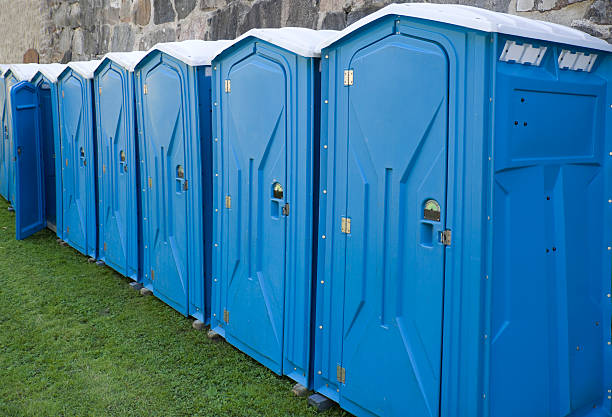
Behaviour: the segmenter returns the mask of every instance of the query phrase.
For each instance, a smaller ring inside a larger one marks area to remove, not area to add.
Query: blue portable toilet
[[[60,154],[58,109],[57,78],[66,66],[62,64],[53,63],[39,65],[38,70],[30,81],[35,88],[38,99],[39,123],[39,137],[42,142],[41,146],[43,165],[44,214],[46,227],[58,233],[62,227],[58,227],[59,221],[57,213],[61,211],[61,198],[57,198],[57,189],[61,189],[61,182],[59,183],[56,173],[61,170],[61,160],[58,156]]]
[[[138,189],[135,104],[133,67],[145,55],[145,51],[107,53],[94,73],[94,88],[97,142],[98,209],[99,216],[98,237],[99,259],[123,275],[138,281],[139,263],[139,240]]]
[[[0,64],[0,140],[0,194],[8,201],[8,183],[6,165],[4,148],[7,141],[7,129],[5,121],[6,95],[5,80],[4,76],[9,66],[4,64]]]
[[[3,157],[4,165],[4,173],[0,175],[0,178],[6,178],[6,184],[5,188],[7,200],[12,204],[14,203],[16,182],[15,181],[15,163],[16,159],[12,129],[13,122],[11,116],[10,96],[13,86],[22,81],[29,81],[37,70],[39,64],[12,64],[4,74],[5,90],[5,112],[6,140]],[[10,210],[14,209],[11,205]]]
[[[93,72],[101,61],[85,61],[83,62],[70,62],[58,77],[59,111],[61,154],[61,175],[62,191],[62,232],[60,237],[78,251],[93,258],[97,258],[97,219],[96,158],[93,89]]]
[[[612,45],[578,31],[554,24],[458,5],[404,4],[390,5],[352,25],[322,45],[321,164],[314,388],[356,416],[610,416],[612,412],[611,270],[612,122]]]
[[[317,204],[318,154],[319,93],[320,81],[318,44],[338,33],[334,31],[318,31],[303,28],[253,29],[238,38],[213,60],[213,172],[213,207],[208,211],[213,220],[213,268],[211,328],[223,336],[230,343],[279,374],[288,376],[305,386],[309,386],[314,245],[313,237]]]
[[[210,60],[228,41],[209,42],[193,40],[159,44],[153,47],[135,68],[141,190],[143,258],[143,285],[150,290],[160,299],[184,315],[189,315],[206,323],[210,314],[210,255],[211,217],[204,215],[204,210],[210,206],[212,197],[211,161]]]

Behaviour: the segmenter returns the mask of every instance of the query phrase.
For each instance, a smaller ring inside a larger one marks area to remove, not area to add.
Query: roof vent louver
[[[522,64],[528,64],[536,66],[540,65],[548,47],[536,47],[528,43],[518,44],[514,41],[507,40],[499,60],[505,62],[512,62]]]
[[[565,70],[569,70],[590,72],[598,56],[597,54],[586,54],[582,52],[578,52],[574,53],[568,50],[562,50],[559,55],[558,62],[559,69]]]

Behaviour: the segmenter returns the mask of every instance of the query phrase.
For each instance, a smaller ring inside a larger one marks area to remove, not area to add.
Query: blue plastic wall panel
[[[6,165],[8,188],[8,201],[12,204],[14,200],[16,183],[15,182],[15,155],[14,142],[12,128],[13,124],[12,122],[10,100],[10,94],[12,87],[19,82],[9,69],[5,76],[6,92],[5,122],[7,127],[7,144],[4,150],[4,157]]]
[[[55,147],[57,130],[54,124],[54,107],[57,108],[57,90],[55,85],[40,73],[31,80],[36,89],[38,99],[39,111],[39,137],[42,142],[42,154],[44,170],[44,207],[46,223],[47,227],[57,232],[57,199],[56,188],[57,184],[56,171],[56,164],[58,160]]]
[[[156,296],[181,313],[208,322],[210,275],[206,259],[210,259],[210,237],[203,234],[210,229],[210,216],[204,216],[204,203],[210,200],[209,180],[203,182],[202,175],[204,171],[203,161],[210,161],[210,121],[204,126],[201,120],[210,115],[210,67],[193,68],[161,52],[153,52],[136,67],[136,93],[139,134],[138,143],[141,166],[140,171],[142,190],[143,284],[152,290]]]
[[[94,83],[94,95],[95,99],[97,144],[98,208],[99,217],[98,228],[98,237],[99,259],[123,275],[138,281],[139,262],[138,237],[139,225],[138,204],[138,173],[135,119],[134,74],[107,59],[95,72]]]
[[[54,151],[55,173],[55,202],[56,232],[57,236],[63,240],[65,236],[64,234],[63,219],[63,185],[62,166],[63,162],[62,155],[61,132],[60,126],[61,126],[59,103],[59,91],[57,82],[51,84],[51,93],[52,101],[51,105],[53,130],[54,134]]]
[[[39,106],[36,88],[28,82],[21,81],[11,89],[10,100],[11,104],[12,124],[11,129],[16,151],[15,174],[16,189],[13,205],[16,212],[16,240],[21,240],[44,228],[46,223],[44,212],[44,172],[42,152],[42,142],[40,136]]]
[[[66,69],[60,76],[58,81],[60,131],[62,170],[62,215],[63,238],[68,244],[84,254],[94,258],[97,258],[97,225],[96,154],[94,118],[93,108],[94,104],[92,87],[93,83],[91,79],[86,79],[71,69]]]
[[[488,36],[451,26],[390,15],[360,29],[322,52],[321,174],[315,333],[314,389],[339,402],[343,408],[359,416],[478,416],[482,408],[480,323],[486,214],[487,118],[489,105]],[[452,230],[452,246],[442,245],[439,234],[445,229]],[[353,70],[353,84],[344,86],[344,71]]]
[[[318,149],[317,115],[318,59],[305,58],[262,41],[250,38],[226,51],[213,62],[213,138],[215,175],[213,185],[214,228],[212,312],[211,327],[225,337],[227,341],[279,374],[284,374],[306,386],[310,386],[310,355],[312,318],[313,206],[318,199],[314,187],[318,172],[314,156]],[[225,80],[230,83],[230,91],[226,93]]]
[[[611,259],[610,196],[612,135],[610,129],[612,106],[612,58],[605,53],[521,39],[508,40],[549,47],[540,67],[497,61],[508,38],[499,37],[493,59],[496,67],[494,132],[493,239],[492,278],[489,284],[490,297],[485,332],[492,337],[487,345],[488,373],[485,388],[488,392],[487,415],[498,417],[522,415],[545,416],[611,416],[610,390],[612,386],[610,304]],[[564,49],[572,52],[595,53],[599,56],[591,72],[558,69],[558,57]]]
[[[8,201],[8,169],[5,150],[6,146],[8,146],[8,138],[6,122],[6,91],[4,74],[0,74],[0,81],[0,140],[0,194]]]

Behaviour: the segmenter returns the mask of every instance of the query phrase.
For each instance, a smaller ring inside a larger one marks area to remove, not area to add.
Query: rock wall
[[[0,62],[22,62],[25,51],[33,47],[40,53],[40,62],[65,62],[98,57],[109,51],[145,50],[157,42],[198,38],[208,40],[231,39],[254,27],[298,26],[321,29],[340,29],[366,15],[394,1],[391,0],[139,0],[0,0]],[[571,26],[612,42],[612,0],[429,0],[435,3],[460,3],[554,22]]]

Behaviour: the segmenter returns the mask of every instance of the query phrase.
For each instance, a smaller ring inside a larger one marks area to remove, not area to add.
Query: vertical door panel
[[[176,69],[166,64],[161,63],[148,72],[144,81],[148,88],[148,92],[143,98],[146,138],[146,173],[149,191],[147,220],[144,227],[148,228],[149,273],[156,295],[182,313],[187,315],[187,246],[189,240],[187,226],[188,213],[184,173],[188,172],[185,166],[185,127],[183,101],[183,87],[180,75]]]
[[[84,131],[86,122],[83,93],[85,81],[79,79],[74,76],[70,76],[62,82],[63,97],[62,102],[62,132],[63,182],[64,188],[63,197],[64,219],[63,217],[65,239],[74,247],[83,253],[87,253],[86,241],[87,189],[87,164],[94,161],[87,161],[87,145]]]
[[[5,113],[6,111],[5,119],[7,135],[7,145],[5,148],[5,159],[7,166],[8,196],[9,202],[13,203],[15,196],[15,175],[14,144],[12,128],[12,116],[10,102],[11,99],[10,94],[12,88],[17,82],[16,78],[11,74],[6,80],[6,104]]]
[[[45,216],[47,224],[53,227],[56,225],[56,197],[55,184],[56,180],[55,175],[55,153],[52,106],[52,99],[51,90],[49,84],[41,82],[37,90],[39,105],[39,117],[42,152],[44,174],[43,181],[45,208]]]
[[[21,82],[12,88],[11,95],[12,129],[16,156],[15,170],[16,176],[16,192],[13,204],[16,211],[16,240],[21,240],[44,228],[45,224],[43,194],[43,172],[38,117],[38,103],[35,89],[30,83]]]
[[[439,233],[443,230],[446,192],[447,98],[447,58],[437,45],[395,34],[355,53],[348,66],[354,73],[354,84],[348,88],[348,102],[347,197],[346,218],[350,219],[350,232],[346,234],[346,262],[342,366],[345,370],[345,384],[341,390],[341,403],[382,415],[438,416],[439,409],[442,333],[442,312],[444,247],[439,241]]]
[[[0,193],[4,198],[8,200],[8,174],[7,169],[6,148],[8,139],[7,135],[6,116],[6,92],[4,76],[0,74],[0,136],[1,140],[0,145]]]
[[[98,95],[99,112],[99,161],[101,165],[99,172],[101,179],[99,183],[100,200],[99,205],[99,212],[101,228],[100,232],[100,249],[105,262],[120,272],[127,274],[128,228],[128,208],[130,204],[129,185],[129,170],[135,168],[128,166],[128,154],[131,155],[131,151],[128,147],[128,142],[125,117],[123,87],[125,83],[124,74],[109,66],[97,79],[99,89],[102,93]]]
[[[225,278],[227,287],[227,309],[229,313],[229,323],[226,329],[226,338],[276,372],[282,372],[283,314],[285,267],[285,243],[286,221],[282,211],[286,196],[286,82],[284,68],[276,62],[258,55],[253,55],[231,69],[228,77],[231,81],[231,93],[226,95],[224,103],[228,165],[225,173],[232,208],[226,209],[229,219],[226,249],[227,269]]]

